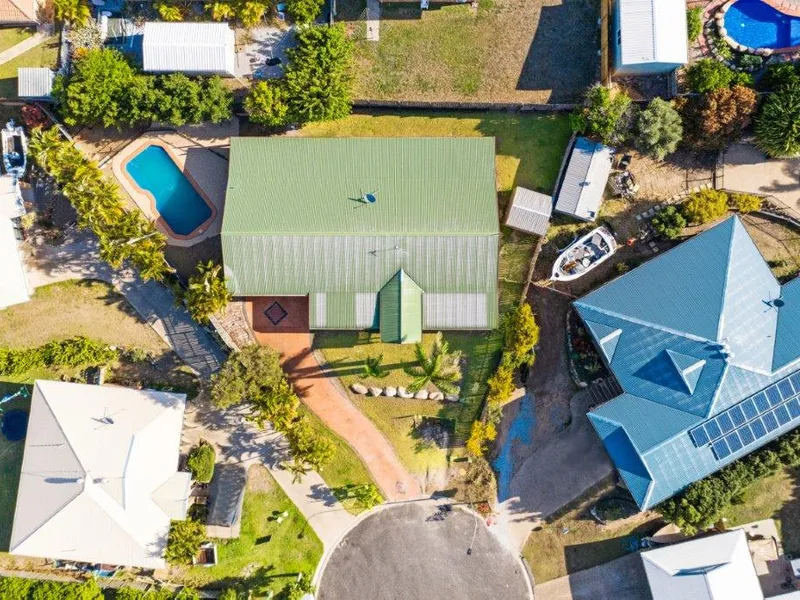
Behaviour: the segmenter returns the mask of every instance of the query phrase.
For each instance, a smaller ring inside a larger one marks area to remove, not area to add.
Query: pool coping
[[[217,216],[217,208],[185,167],[185,165],[173,151],[174,147],[161,139],[150,137],[143,137],[138,139],[125,149],[130,150],[119,166],[120,176],[138,192],[149,199],[152,213],[156,227],[169,237],[178,240],[189,241],[206,233]],[[128,163],[135,158],[149,146],[158,146],[165,150],[172,161],[179,170],[186,178],[211,211],[211,215],[189,234],[178,234],[172,229],[157,209],[156,200],[152,193],[142,188],[129,174],[127,168]]]

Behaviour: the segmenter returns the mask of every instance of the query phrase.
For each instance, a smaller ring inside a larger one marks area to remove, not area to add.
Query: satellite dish
[[[367,203],[372,204],[376,203],[377,199],[377,198],[374,192],[372,193],[368,193],[364,195],[364,199]]]

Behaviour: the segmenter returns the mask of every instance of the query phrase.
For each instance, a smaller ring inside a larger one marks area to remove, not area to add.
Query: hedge
[[[165,600],[196,600],[200,597],[192,590],[186,588],[176,593],[165,590],[154,590],[143,592],[137,589],[125,587],[114,590],[110,588],[102,591],[94,579],[79,583],[73,583],[10,577],[0,577],[0,599],[19,600]]]
[[[192,473],[193,478],[199,483],[209,483],[213,477],[215,465],[216,455],[214,448],[209,444],[205,442],[201,442],[191,450],[187,463],[188,467]]]
[[[18,375],[40,367],[75,367],[83,365],[101,365],[115,360],[118,355],[118,351],[101,342],[81,337],[76,337],[63,340],[52,341],[40,347],[19,349],[13,348],[0,348],[0,373],[10,375]]]

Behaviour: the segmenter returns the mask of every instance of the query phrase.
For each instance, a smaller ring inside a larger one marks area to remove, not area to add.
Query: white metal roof
[[[0,176],[0,218],[11,219],[23,216],[26,212],[21,192],[17,178],[13,175],[9,174],[4,174]]]
[[[181,72],[189,74],[210,74],[233,75],[235,66],[235,38],[233,30],[225,23],[161,22],[147,22],[143,29],[143,69],[147,72]]]
[[[10,219],[0,217],[0,309],[28,301],[30,297],[30,291],[29,286],[16,239],[13,225]]]
[[[52,91],[53,82],[55,78],[55,72],[48,68],[18,68],[18,95],[20,98],[43,99],[50,99]]]
[[[573,216],[584,221],[595,221],[602,203],[607,182],[612,167],[613,149],[579,136],[574,142],[566,169],[556,195],[555,211]]]
[[[621,64],[626,65],[652,63],[685,64],[688,60],[686,4],[684,0],[619,0],[621,40]]]
[[[735,530],[729,532],[689,541],[642,553],[642,560],[654,600],[720,600],[727,599],[748,600],[763,600],[763,595],[743,530]]]
[[[543,236],[547,231],[553,207],[553,197],[520,187],[516,187],[506,221],[507,226],[523,231]]]
[[[50,381],[37,381],[34,389],[10,547],[11,554],[151,568],[165,567],[163,553],[171,518],[185,518],[186,500],[189,490],[189,474],[176,474],[186,395],[108,386],[98,386]]]

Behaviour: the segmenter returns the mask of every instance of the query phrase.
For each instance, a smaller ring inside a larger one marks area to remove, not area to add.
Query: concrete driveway
[[[489,532],[482,519],[456,508],[444,513],[434,501],[400,503],[369,515],[347,534],[332,554],[321,575],[318,600],[482,600],[493,598],[508,600],[523,600],[531,597],[524,568],[517,556],[504,548]],[[466,552],[472,546],[471,555]]]
[[[578,572],[571,575],[537,585],[535,591],[537,600],[651,600],[651,595],[639,552],[635,553],[596,567]]]
[[[744,142],[732,145],[725,153],[723,182],[726,189],[772,196],[791,210],[794,216],[800,218],[800,159],[787,159],[777,160],[769,159],[752,144]]]

